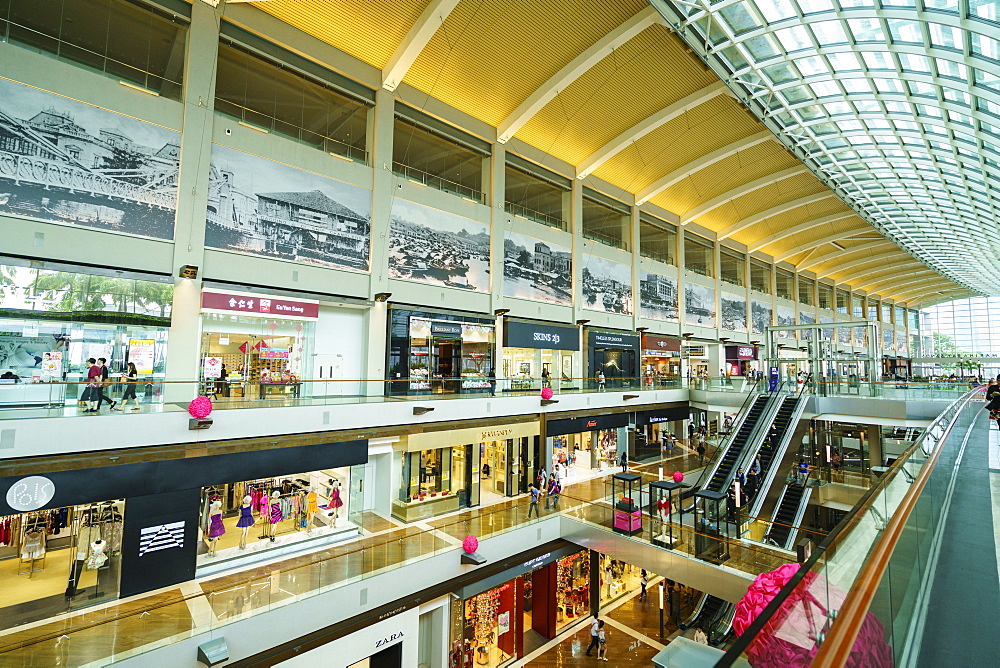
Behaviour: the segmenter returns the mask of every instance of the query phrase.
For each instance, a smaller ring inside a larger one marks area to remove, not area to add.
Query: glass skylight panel
[[[828,46],[840,44],[847,44],[849,40],[843,25],[840,21],[822,21],[810,24],[818,43],[823,46]]]
[[[924,56],[906,53],[900,53],[898,56],[904,71],[928,74],[932,72],[930,63],[930,59]]]
[[[962,34],[960,30],[954,27],[931,22],[933,23],[928,23],[931,44],[938,47],[961,50],[962,46]]]
[[[849,94],[870,93],[872,92],[872,84],[868,79],[862,78],[852,78],[848,79],[842,79],[841,84],[846,92]]]
[[[827,56],[830,66],[835,73],[853,72],[862,70],[861,64],[857,57],[854,53],[846,52],[834,53]]]
[[[826,74],[830,71],[822,58],[818,56],[812,56],[795,60],[795,65],[802,74],[803,77],[809,77],[820,73]]]
[[[978,33],[971,33],[972,53],[979,56],[1000,62],[1000,42],[997,40]]]
[[[880,93],[904,93],[903,84],[899,79],[874,78],[872,81],[876,88],[876,91]]]
[[[781,46],[789,53],[805,49],[812,49],[813,45],[808,31],[803,25],[797,25],[785,29],[777,30],[774,34]]]
[[[943,58],[936,58],[934,61],[940,76],[956,79],[964,82],[968,80],[968,69],[965,65]]]
[[[824,12],[833,10],[834,8],[832,0],[798,0],[798,3],[801,9],[804,14],[810,14]]]
[[[870,52],[866,51],[861,54],[866,66],[870,70],[895,70],[895,64],[889,53],[880,51]]]
[[[862,43],[866,42],[885,43],[885,35],[883,31],[881,23],[878,19],[870,18],[853,18],[846,21],[856,42]]]
[[[974,17],[987,20],[993,22],[1000,22],[1000,3],[996,0],[969,0],[969,7],[970,15]]]
[[[766,21],[770,23],[774,23],[796,15],[795,9],[790,0],[757,0],[756,6]]]
[[[819,98],[835,96],[843,97],[843,92],[835,81],[819,81],[815,82],[810,85],[814,95]]]
[[[889,19],[887,23],[892,42],[901,43],[922,44],[924,40],[920,28],[920,23],[916,21],[903,20],[899,19]]]

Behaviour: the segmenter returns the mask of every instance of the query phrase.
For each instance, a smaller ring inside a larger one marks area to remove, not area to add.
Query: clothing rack
[[[300,531],[300,520],[306,513],[306,498],[307,490],[300,485],[289,480],[292,491],[288,492],[280,492],[277,498],[280,504],[283,499],[289,503],[287,509],[282,503],[282,520],[277,523],[279,526],[288,519],[294,519],[292,529],[281,531],[275,530],[275,536]],[[270,538],[270,521],[269,514],[262,528],[269,529],[259,536],[260,540]],[[270,513],[271,505],[275,502],[273,494],[268,497],[268,513]],[[298,496],[298,504],[294,503],[294,498]]]

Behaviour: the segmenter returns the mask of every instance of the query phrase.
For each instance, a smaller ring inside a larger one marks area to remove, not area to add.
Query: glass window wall
[[[685,269],[697,274],[710,277],[715,276],[714,251],[714,243],[706,239],[690,233],[684,233],[684,261]]]
[[[794,296],[793,292],[794,276],[791,272],[781,269],[777,269],[775,279],[775,292],[776,296],[783,299],[792,300]]]
[[[671,265],[676,266],[677,230],[675,226],[660,220],[643,212],[640,216],[640,254],[645,257]]]
[[[629,241],[631,237],[631,216],[629,208],[624,204],[585,187],[582,208],[582,229],[584,237],[606,245],[625,250],[629,250]]]
[[[744,255],[740,252],[724,247],[720,247],[720,279],[724,282],[743,287],[745,283],[746,260]]]
[[[751,289],[764,294],[772,294],[771,283],[772,266],[759,261],[751,260],[750,265],[750,273]]]
[[[418,183],[482,203],[484,196],[484,180],[488,172],[488,154],[475,150],[471,146],[440,133],[424,127],[398,115],[395,120],[393,142],[393,172]]]
[[[849,315],[850,311],[850,293],[842,290],[836,290],[836,312],[846,315]]]
[[[563,231],[568,229],[570,194],[571,189],[569,180],[534,165],[530,167],[512,164],[509,159],[505,167],[505,210],[510,213]]]
[[[832,286],[821,283],[817,284],[817,304],[820,309],[833,310],[834,306],[834,291]]]
[[[798,299],[799,303],[810,306],[815,305],[815,281],[800,277],[798,279]]]

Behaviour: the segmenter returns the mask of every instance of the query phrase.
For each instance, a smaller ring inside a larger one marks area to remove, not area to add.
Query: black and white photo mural
[[[163,239],[173,239],[177,201],[180,133],[163,127],[0,78],[0,214]]]
[[[394,197],[391,209],[388,267],[390,278],[416,281],[480,292],[490,292],[490,229],[488,225],[444,211]]]
[[[633,304],[631,270],[631,266],[584,253],[583,257],[582,286],[583,302],[582,306],[587,309],[628,315],[632,314]]]
[[[549,242],[545,242],[523,235],[507,231],[504,240],[504,296],[565,305],[572,305],[572,254],[569,248]]]
[[[676,279],[641,269],[640,278],[640,315],[645,318],[673,321],[678,321],[679,317],[678,300],[678,285]]]
[[[714,290],[708,287],[688,282],[685,286],[685,323],[707,327],[716,327],[717,313]]]
[[[205,246],[213,248],[318,265],[355,269],[367,271],[369,267],[371,192],[372,191],[213,143],[210,173]]]
[[[867,340],[866,327],[862,326],[853,328],[853,345],[857,347],[863,347],[867,345]]]
[[[751,322],[752,332],[756,334],[765,334],[767,327],[772,325],[773,319],[773,309],[769,303],[753,300],[751,302]]]
[[[795,309],[778,305],[776,312],[777,317],[776,326],[793,326],[795,323]],[[779,330],[777,336],[783,338],[794,338],[794,332],[791,330]]]
[[[890,351],[894,349],[894,331],[888,328],[883,328],[883,350]]]
[[[799,324],[804,325],[809,325],[816,324],[816,319],[814,314],[808,313],[799,313]],[[800,330],[800,338],[804,340],[813,340],[812,331],[808,330]]]
[[[848,327],[838,327],[838,333],[839,331],[838,338],[839,344],[846,345],[852,345],[852,328]]]
[[[823,328],[820,330],[821,334],[821,340],[828,342],[834,342],[834,328]],[[829,324],[834,322],[833,317],[820,315],[818,320],[822,324]]]
[[[747,332],[747,301],[746,296],[722,292],[720,298],[721,324],[721,328],[727,330],[743,332]]]

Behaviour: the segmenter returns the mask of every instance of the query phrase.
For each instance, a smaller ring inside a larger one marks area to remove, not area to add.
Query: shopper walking
[[[642,569],[640,575],[640,584],[641,590],[639,595],[639,599],[643,600],[648,598],[647,589],[648,584],[649,580],[647,572],[645,569]]]
[[[531,518],[532,509],[534,510],[536,518],[540,517],[538,507],[538,503],[540,495],[539,486],[532,484],[529,489],[530,499],[527,519]]]
[[[606,654],[607,654],[607,638],[604,629],[605,621],[600,619],[598,627],[598,660],[608,661]]]
[[[703,464],[705,459],[706,449],[704,441],[699,438],[697,446],[697,452],[699,457],[699,461]]]
[[[703,629],[700,627],[695,631],[693,640],[697,643],[708,645],[708,639]]]
[[[496,385],[496,376],[494,371],[491,367],[487,375],[489,385],[490,395],[491,397],[495,397]]]
[[[550,499],[552,504],[552,509],[558,510],[558,503],[561,492],[561,485],[559,480],[554,474],[550,474],[546,496],[546,504],[545,508],[547,511],[550,507]]]
[[[107,366],[107,359],[102,357],[97,359],[97,363],[100,368],[101,380],[98,390],[98,398],[97,409],[99,410],[102,402],[108,402],[112,411],[117,403],[107,395],[105,389],[111,386],[110,376],[110,372]]]
[[[543,367],[541,374],[542,387],[547,388],[551,387],[550,378],[550,374],[547,367]]]
[[[85,402],[86,408],[82,413],[94,413],[98,412],[97,408],[100,395],[101,371],[94,358],[88,358],[86,362],[87,368],[86,376],[87,380],[81,399]]]
[[[590,627],[591,640],[586,652],[586,656],[592,656],[591,652],[594,648],[598,648],[599,640],[600,620],[596,615],[592,621]]]
[[[121,400],[121,408],[116,409],[113,405],[111,410],[117,410],[123,412],[127,406],[130,399],[135,403],[134,407],[130,410],[135,411],[140,411],[140,408],[136,393],[138,377],[137,369],[134,363],[128,361],[126,371],[121,375],[126,384],[126,388]]]
[[[627,451],[623,451],[620,456],[619,463],[622,468],[622,472],[626,473],[628,469],[628,456]]]
[[[808,480],[809,472],[809,464],[805,459],[801,459],[798,465],[798,471],[799,481],[800,485],[805,486]]]

